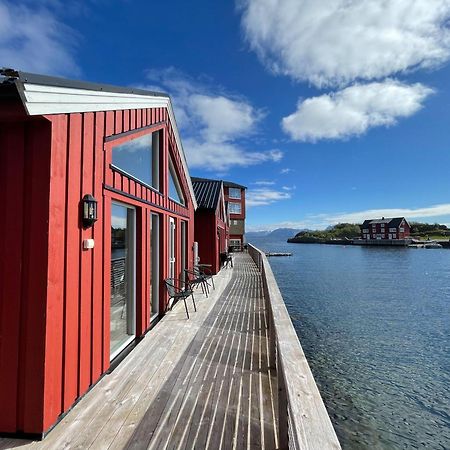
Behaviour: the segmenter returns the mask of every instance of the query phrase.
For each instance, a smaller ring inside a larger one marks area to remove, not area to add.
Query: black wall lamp
[[[82,202],[82,218],[83,228],[87,228],[93,225],[97,219],[97,201],[92,195],[88,194],[83,197]]]

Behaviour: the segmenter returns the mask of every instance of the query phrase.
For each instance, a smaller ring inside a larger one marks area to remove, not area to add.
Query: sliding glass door
[[[181,268],[180,279],[184,282],[186,278],[185,268],[186,270],[187,268],[187,224],[185,221],[181,221]]]
[[[135,209],[130,206],[113,202],[111,212],[111,290],[110,313],[110,356],[111,360],[135,339],[135,304],[136,252],[136,243]]]
[[[160,259],[160,242],[159,215],[151,213],[150,230],[150,268],[151,266],[150,275],[150,321],[154,320],[159,314],[159,279],[160,273],[159,269]]]
[[[176,262],[175,251],[175,222],[174,218],[170,218],[169,221],[169,240],[168,244],[169,250],[169,278],[175,278],[175,266]]]

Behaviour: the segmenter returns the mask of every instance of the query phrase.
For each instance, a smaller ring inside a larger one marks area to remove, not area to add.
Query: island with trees
[[[360,224],[340,223],[323,230],[303,230],[299,232],[293,237],[289,238],[286,242],[293,243],[312,243],[335,244],[351,244],[356,239],[361,237]],[[448,241],[450,237],[450,229],[445,225],[436,223],[432,224],[414,222],[410,222],[411,228],[410,238],[417,240],[437,240]]]

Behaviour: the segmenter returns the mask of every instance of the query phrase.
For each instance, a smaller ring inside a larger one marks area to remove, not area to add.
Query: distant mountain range
[[[256,240],[273,241],[277,241],[281,240],[285,241],[289,238],[294,236],[302,230],[290,228],[279,228],[272,231],[266,231],[246,232],[245,236],[248,243]]]

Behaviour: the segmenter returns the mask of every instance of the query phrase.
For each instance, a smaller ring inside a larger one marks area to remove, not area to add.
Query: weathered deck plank
[[[224,269],[216,280],[217,288],[208,299],[198,294],[198,311],[187,321],[181,304],[176,306],[144,339],[113,373],[104,377],[75,407],[42,442],[25,442],[24,448],[160,449],[236,449],[259,448],[274,449],[276,445],[276,404],[273,371],[269,372],[267,330],[261,275],[248,254],[237,254],[234,269]],[[13,445],[10,440],[0,438],[0,448],[8,448]]]

